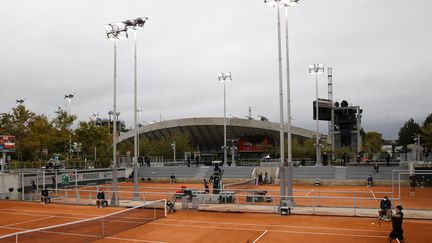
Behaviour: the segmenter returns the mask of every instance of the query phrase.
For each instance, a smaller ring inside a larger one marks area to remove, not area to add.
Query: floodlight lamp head
[[[231,77],[231,72],[227,72],[226,74],[225,72],[225,79],[231,80],[232,76]]]
[[[311,64],[313,65],[309,65],[309,73],[312,74],[316,74],[323,73],[324,71],[324,64]]]
[[[133,28],[135,24],[134,24],[133,20],[127,20],[123,22],[127,28]]]
[[[275,7],[277,6],[279,0],[264,0],[264,4],[265,3],[270,6],[274,8]]]
[[[222,73],[218,73],[217,76],[219,81],[223,80],[224,76],[224,74]]]
[[[147,17],[139,17],[141,18],[137,18],[135,21],[135,26],[138,28],[143,28],[144,25],[148,19]]]
[[[298,4],[299,0],[281,0],[281,3],[285,5],[286,6],[294,6]]]

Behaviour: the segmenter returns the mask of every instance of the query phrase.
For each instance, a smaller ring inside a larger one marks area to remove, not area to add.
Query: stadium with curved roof
[[[137,129],[141,137],[144,136],[151,140],[165,138],[173,134],[180,133],[187,134],[193,144],[199,146],[199,150],[203,152],[216,152],[220,151],[223,144],[224,134],[224,118],[214,117],[207,117],[203,118],[189,118],[169,120],[143,126]],[[227,118],[226,122],[227,130],[227,141],[235,140],[240,153],[241,152],[258,152],[259,148],[259,144],[279,145],[279,124],[265,120],[244,119],[236,118]],[[311,130],[292,126],[292,136],[301,139],[310,138],[314,137],[316,132]],[[125,140],[133,138],[134,130],[129,131],[121,134],[118,139],[119,143]]]

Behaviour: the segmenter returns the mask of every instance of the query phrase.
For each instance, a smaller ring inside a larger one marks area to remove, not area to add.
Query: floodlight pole
[[[316,102],[315,106],[316,120],[316,160],[316,166],[320,166],[322,165],[321,160],[321,155],[320,150],[321,150],[320,146],[319,137],[319,110],[318,91],[318,74],[324,72],[324,64],[314,64],[309,66],[309,73],[311,74],[315,74],[316,88]]]
[[[74,95],[72,94],[67,94],[66,96],[65,94],[65,100],[66,98],[68,102],[67,109],[68,115],[70,118],[71,112],[71,99],[72,99]],[[71,153],[72,149],[71,144],[71,131],[69,131],[69,145],[68,156],[70,160],[71,158]]]
[[[227,139],[226,120],[226,81],[231,81],[232,79],[231,73],[229,72],[227,73],[222,73],[218,74],[218,80],[223,82],[224,86],[224,146],[223,144],[224,158],[223,163],[224,165],[227,164],[227,145],[226,143]]]
[[[138,124],[137,114],[138,110],[137,105],[137,31],[135,27],[134,29],[134,127],[133,127],[135,132],[134,135],[134,165],[133,169],[134,173],[134,188],[133,199],[131,200],[137,201],[139,200],[138,189],[138,135],[137,122]]]
[[[318,92],[318,74],[316,71],[315,75],[316,81],[316,166],[321,166],[321,155],[319,137],[319,111]]]
[[[117,114],[116,95],[117,89],[116,91],[117,81],[117,38],[113,38],[114,46],[114,73],[113,80],[114,82],[113,101],[113,153],[112,178],[113,176],[112,185],[112,192],[111,205],[117,206],[118,204],[117,189],[118,191],[117,169],[117,151],[116,147],[117,143]]]
[[[286,181],[287,179],[286,187],[288,199],[287,199],[291,204],[295,204],[294,203],[292,188],[292,172],[293,168],[292,163],[292,143],[291,120],[291,113],[290,80],[289,57],[289,51],[288,28],[288,9],[289,5],[284,4],[285,10],[285,29],[286,35],[285,39],[286,45],[286,69],[287,75],[286,73],[287,81],[287,156],[288,166],[286,170]]]

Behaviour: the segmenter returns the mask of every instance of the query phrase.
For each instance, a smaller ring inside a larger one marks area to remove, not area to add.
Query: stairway
[[[346,167],[335,167],[335,179],[346,179]]]

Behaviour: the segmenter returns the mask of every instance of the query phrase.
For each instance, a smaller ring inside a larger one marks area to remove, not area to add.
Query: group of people
[[[388,221],[392,221],[392,230],[389,235],[388,240],[389,238],[389,242],[391,242],[396,239],[401,243],[405,242],[404,241],[402,225],[404,215],[402,211],[403,207],[399,205],[395,207],[395,214],[392,213],[392,205],[390,201],[387,196],[384,196],[380,203],[379,218],[380,222],[381,220]]]
[[[271,176],[268,175],[266,171],[264,175],[264,177],[261,172],[260,172],[258,176],[258,185],[269,184],[271,183]]]

